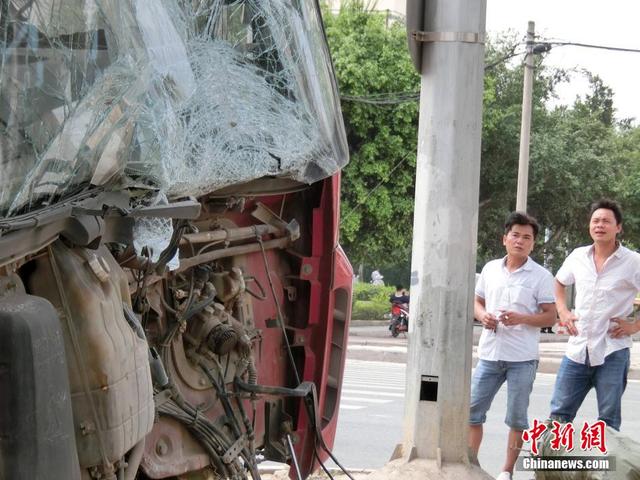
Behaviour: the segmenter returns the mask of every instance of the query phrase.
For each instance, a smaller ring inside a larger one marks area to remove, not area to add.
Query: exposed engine
[[[339,172],[349,159],[337,88],[318,3],[281,0],[0,0],[0,365],[0,480],[91,480],[259,478],[259,459],[291,462],[298,477],[305,478],[327,455],[335,434],[348,327],[352,270],[338,244]]]
[[[67,452],[68,462],[58,465],[60,478],[82,479],[187,478],[259,479],[258,460],[264,458],[283,462],[300,459],[307,473],[312,468],[318,447],[324,444],[322,429],[335,422],[345,340],[348,294],[328,298],[334,306],[311,311],[315,295],[324,296],[317,281],[331,272],[314,259],[310,232],[324,220],[308,215],[309,205],[300,199],[323,200],[323,192],[314,187],[291,195],[297,200],[286,207],[283,196],[266,197],[267,202],[281,201],[282,218],[260,201],[211,198],[202,200],[203,210],[195,219],[174,220],[172,237],[155,261],[149,247],[137,254],[131,243],[103,240],[116,237],[127,217],[107,212],[101,235],[92,239],[91,228],[74,227],[38,251],[2,268],[6,276],[0,276],[0,332],[15,343],[30,338],[33,345],[20,351],[10,349],[5,362],[16,375],[28,359],[34,366],[46,362],[37,352],[59,359],[48,366],[48,384],[37,372],[9,403],[25,397],[47,422],[48,394],[55,385],[61,418],[44,429],[60,429],[58,449]],[[33,427],[10,417],[14,407],[0,420],[15,439]],[[8,478],[48,478],[43,471],[8,470]],[[317,330],[322,315],[332,312],[335,331]],[[45,328],[21,317],[31,304]],[[311,380],[327,371],[322,400]],[[315,358],[325,353],[329,341],[329,363],[316,363]],[[171,271],[167,266],[176,255],[180,264]],[[26,332],[16,333],[16,325],[28,326]],[[5,377],[6,387],[16,381]],[[42,432],[30,432],[42,440]]]
[[[243,472],[247,466],[257,477],[255,458],[256,435],[254,429],[257,413],[256,398],[237,387],[242,384],[257,385],[256,353],[262,347],[262,331],[256,327],[253,312],[253,301],[266,302],[273,305],[279,301],[268,271],[267,251],[291,244],[299,234],[295,225],[287,231],[268,225],[241,227],[231,226],[227,221],[227,227],[208,230],[200,229],[196,224],[185,226],[180,245],[181,267],[165,279],[154,278],[148,259],[137,257],[125,260],[124,264],[132,267],[134,305],[142,316],[142,322],[151,344],[155,346],[166,372],[161,372],[160,363],[155,360],[156,388],[168,387],[158,401],[159,421],[150,438],[142,464],[145,473],[152,478],[163,478],[213,464],[215,471],[226,478],[244,478]],[[263,271],[257,276],[246,273],[243,258],[248,253],[259,253],[265,262]],[[197,440],[176,444],[175,438],[188,438],[185,429]],[[283,317],[278,304],[275,319],[278,323]],[[259,206],[255,212],[268,212],[265,207]],[[276,236],[270,240],[262,239],[267,236]],[[282,222],[281,227],[290,228]]]

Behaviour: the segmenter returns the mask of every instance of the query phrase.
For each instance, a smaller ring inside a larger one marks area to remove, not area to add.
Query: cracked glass
[[[170,198],[197,196],[266,176],[290,178],[308,184],[337,172],[349,159],[335,81],[316,2],[301,0],[0,0],[0,216],[11,216],[49,205],[92,186],[108,189],[155,189]]]

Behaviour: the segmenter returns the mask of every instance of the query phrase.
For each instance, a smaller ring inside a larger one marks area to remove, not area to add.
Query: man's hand
[[[484,327],[485,328],[496,331],[498,320],[494,315],[490,313],[485,311],[485,312],[481,319],[480,320]]]
[[[575,327],[575,322],[578,321],[578,317],[570,311],[563,312],[559,312],[560,325],[565,327],[568,334],[573,336],[578,335],[578,331],[576,325]]]
[[[512,326],[526,323],[526,315],[515,311],[504,311],[500,317],[502,322],[506,326]]]
[[[637,322],[630,322],[623,318],[615,317],[611,319],[610,318],[611,326],[609,330],[609,335],[613,338],[621,338],[632,335],[638,331],[638,327]]]

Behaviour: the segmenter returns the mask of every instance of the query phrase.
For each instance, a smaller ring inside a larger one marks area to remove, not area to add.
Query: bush
[[[395,288],[391,286],[378,286],[367,283],[363,283],[359,282],[359,283],[354,284],[353,293],[353,301],[373,301],[379,303],[385,303],[388,307],[389,301],[389,297],[395,292]]]
[[[352,311],[352,319],[359,320],[384,320],[385,316],[390,310],[390,305],[388,301],[383,303],[367,300],[355,300]]]

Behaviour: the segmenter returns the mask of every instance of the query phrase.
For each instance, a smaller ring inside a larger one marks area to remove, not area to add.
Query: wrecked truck
[[[336,427],[350,313],[352,270],[338,243],[340,170],[349,159],[335,81],[316,0],[0,0],[0,479],[260,479],[258,462],[263,459],[292,463],[291,476],[305,477],[330,454]]]

